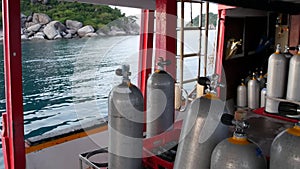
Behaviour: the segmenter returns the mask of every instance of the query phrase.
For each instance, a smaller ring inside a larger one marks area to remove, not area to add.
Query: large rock
[[[25,24],[25,28],[28,28],[32,26],[37,24],[38,23],[30,22],[26,22]]]
[[[44,33],[48,39],[53,40],[58,34],[59,36],[59,31],[57,31],[54,25],[55,25],[56,21],[53,21],[48,24],[46,26],[43,30]]]
[[[27,20],[27,16],[22,13],[21,14],[21,27],[24,28],[25,26],[25,24]]]
[[[51,22],[51,18],[47,15],[43,13],[34,13],[33,16],[32,20],[34,23],[47,24],[50,22]]]
[[[87,37],[95,37],[99,35],[96,33],[88,33],[84,36]]]
[[[67,31],[65,31],[69,34],[72,34],[73,35],[77,33],[77,31],[73,29],[67,29]]]
[[[27,31],[30,32],[36,32],[40,30],[38,29],[40,29],[42,25],[40,24],[36,24],[34,25],[33,25],[27,28]]]
[[[54,26],[56,29],[57,30],[61,33],[64,32],[68,31],[67,30],[65,25],[58,21],[53,21]]]
[[[85,26],[79,29],[78,30],[77,32],[80,37],[84,37],[85,35],[89,33],[93,33],[95,31],[93,27],[90,25],[86,25],[88,26]]]
[[[45,34],[43,32],[39,32],[37,33],[32,37],[28,38],[31,40],[40,40],[45,39]]]
[[[66,20],[66,26],[68,29],[72,29],[77,31],[78,29],[82,28],[83,25],[82,22],[77,21],[73,20]]]

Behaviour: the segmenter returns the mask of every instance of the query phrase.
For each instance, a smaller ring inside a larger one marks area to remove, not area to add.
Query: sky
[[[132,8],[116,6],[117,8],[118,8],[122,11],[121,12],[126,14],[126,16],[135,15],[140,15],[141,11],[141,9],[136,8]],[[192,8],[192,14],[193,18],[200,14],[199,10],[200,12],[200,5],[196,3],[193,3]],[[189,19],[191,15],[190,8],[191,8],[189,3],[186,3],[185,6],[185,18]],[[210,12],[217,13],[217,5],[212,3],[210,3]],[[180,5],[178,5],[178,9],[179,13],[178,17],[180,17]],[[205,6],[202,8],[205,9]],[[111,6],[114,7],[115,7],[115,6]]]

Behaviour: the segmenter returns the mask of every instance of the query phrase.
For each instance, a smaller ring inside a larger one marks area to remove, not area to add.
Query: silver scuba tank
[[[229,125],[236,125],[236,130],[233,135],[233,137],[224,140],[217,145],[213,151],[211,159],[211,169],[267,169],[267,165],[266,160],[262,153],[262,151],[256,144],[252,142],[247,139],[247,135],[242,131],[250,126],[248,123],[244,121],[234,120],[233,115],[227,114],[222,115],[222,123]]]
[[[280,133],[274,140],[271,146],[270,157],[270,169],[299,169],[300,165],[300,159],[299,161],[300,155],[300,151],[299,147],[300,143],[300,122],[299,122],[292,128],[290,128]]]
[[[294,101],[300,101],[300,86],[299,88],[300,82],[300,44],[299,47],[298,54],[295,55],[290,59],[289,70],[288,78],[287,91],[286,99]]]
[[[244,79],[242,79],[241,82],[242,83],[238,86],[237,91],[237,104],[238,108],[245,108],[247,105],[247,89],[244,83]]]
[[[138,88],[130,82],[129,75],[131,74],[129,71],[129,65],[123,65],[121,69],[116,69],[116,74],[123,77],[122,83],[114,87],[111,91],[109,95],[108,110],[108,122],[109,142],[108,151],[109,149],[108,162],[108,168],[113,169],[122,169],[127,168],[134,169],[138,169],[142,168],[142,150],[143,146],[144,110],[144,103],[142,94]]]
[[[171,63],[167,61],[163,61],[162,57],[158,63],[158,68],[149,78],[147,84],[147,116],[146,135],[148,138],[162,133],[173,128],[175,108],[175,80],[164,70],[164,66]]]
[[[287,59],[281,54],[280,53],[281,48],[279,44],[278,43],[276,50],[276,52],[272,54],[269,58],[268,63],[268,76],[267,89],[267,93],[266,106],[265,111],[269,113],[278,113],[278,106],[279,102],[275,100],[268,98],[269,97],[280,98],[284,97],[284,96],[286,89],[286,83],[287,63]]]
[[[255,78],[255,73],[253,73],[253,77],[252,79],[248,81],[247,87],[248,93],[247,91],[248,97],[248,107],[252,109],[255,109],[259,107],[259,96],[260,98],[259,93],[260,89],[258,81]]]
[[[267,90],[266,88],[263,88],[260,93],[260,107],[265,107],[266,98]]]
[[[227,137],[228,132],[228,128],[224,125],[220,123],[220,118],[224,111],[225,106],[225,102],[221,101],[212,94],[205,94],[207,95],[198,98],[193,101],[190,106],[187,115],[184,120],[183,127],[181,132],[175,161],[174,165],[174,169],[206,169],[210,168],[210,160],[211,154],[215,146],[223,139]],[[212,84],[216,85],[217,82],[213,82]]]

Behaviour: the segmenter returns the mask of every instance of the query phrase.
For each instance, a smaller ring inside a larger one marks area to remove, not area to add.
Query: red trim
[[[156,0],[156,44],[155,59],[155,63],[157,63],[159,57],[163,57],[163,58],[168,60],[171,61],[171,65],[167,66],[166,67],[166,71],[171,74],[171,75],[175,80],[176,78],[176,57],[177,35],[176,29],[177,25],[177,1],[165,0]]]
[[[23,117],[23,107],[22,84],[22,68],[20,30],[21,30],[20,23],[20,0],[4,0],[3,3],[4,36],[4,62],[6,98],[7,124],[3,130],[7,130],[6,145],[8,149],[3,149],[4,159],[6,159],[5,164],[6,169],[25,169],[25,151]]]
[[[146,110],[146,98],[147,80],[149,76],[151,73],[152,64],[153,44],[154,21],[154,11],[152,10],[142,10],[141,25],[142,25],[141,29],[140,40],[139,65],[138,63],[139,67],[138,73],[139,71],[138,78],[138,85],[144,97],[144,102],[145,108]]]
[[[298,122],[298,120],[285,117],[274,114],[269,114],[264,111],[266,109],[262,108],[258,108],[260,109],[253,110],[253,112],[260,115],[269,117],[280,120],[289,122],[296,123]]]
[[[222,69],[223,51],[224,44],[225,28],[225,21],[226,11],[224,8],[223,10],[219,10],[218,13],[219,24],[218,33],[217,50],[216,67],[216,73],[220,75],[222,74]]]

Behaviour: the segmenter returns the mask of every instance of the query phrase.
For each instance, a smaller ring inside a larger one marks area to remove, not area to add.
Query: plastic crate
[[[161,146],[164,146],[169,144],[172,143],[177,146],[180,135],[180,129],[176,128],[175,129],[150,138],[144,139],[143,156],[143,164],[145,168],[152,169],[173,169],[174,162],[166,160],[153,153],[153,150]]]

